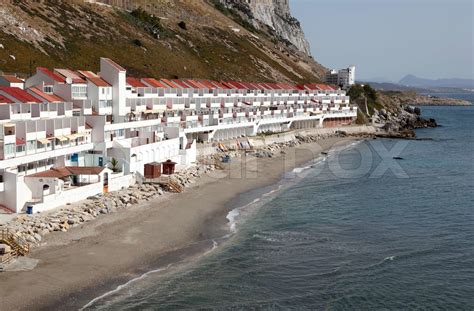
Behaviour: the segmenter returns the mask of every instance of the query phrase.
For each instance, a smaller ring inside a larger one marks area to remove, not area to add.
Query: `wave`
[[[363,140],[359,140],[357,141],[353,141],[344,145],[340,145],[330,150],[326,156],[322,154],[316,158],[306,163],[302,166],[294,168],[291,172],[285,172],[282,181],[295,180],[295,177],[305,177],[302,173],[307,172],[311,172],[311,169],[316,169],[319,165],[323,164],[331,157],[342,151],[349,149],[363,142]],[[237,233],[237,225],[242,216],[242,212],[248,209],[252,206],[256,206],[262,199],[268,197],[276,192],[280,191],[284,186],[281,182],[278,187],[268,192],[261,195],[260,197],[255,199],[247,205],[235,208],[228,213],[226,217],[228,220],[231,233]],[[286,187],[288,187],[290,183],[286,183]],[[297,178],[300,180],[302,178]]]
[[[93,299],[88,303],[80,309],[81,311],[91,307],[92,306],[97,302],[107,297],[119,292],[123,289],[134,283],[144,279],[153,274],[165,271],[166,270],[172,266],[171,264],[164,268],[161,268],[149,271],[123,284],[118,286],[115,289],[105,293],[104,294]]]
[[[384,258],[383,262],[390,261],[392,261],[396,258],[398,257],[396,256],[391,256]]]

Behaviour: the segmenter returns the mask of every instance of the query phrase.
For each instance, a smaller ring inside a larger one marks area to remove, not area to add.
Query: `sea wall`
[[[363,125],[357,125],[353,126],[349,126],[328,128],[316,128],[300,130],[263,136],[247,137],[225,141],[218,143],[206,143],[197,146],[197,153],[198,157],[206,157],[211,156],[218,151],[219,144],[229,149],[235,149],[238,141],[248,141],[253,148],[260,148],[274,144],[285,143],[297,141],[297,135],[304,136],[317,136],[326,137],[335,135],[339,132],[344,132],[349,135],[368,134],[374,134],[377,132],[377,128],[373,126]]]

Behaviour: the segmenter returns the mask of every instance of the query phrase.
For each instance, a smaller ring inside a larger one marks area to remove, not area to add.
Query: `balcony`
[[[206,103],[206,107],[209,108],[221,108],[221,103],[219,102],[213,102],[209,103],[210,102]]]

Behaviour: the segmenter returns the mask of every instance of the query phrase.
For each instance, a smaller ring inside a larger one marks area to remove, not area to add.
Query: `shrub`
[[[185,22],[183,21],[182,21],[178,23],[178,25],[181,29],[186,30],[187,30],[187,26]]]

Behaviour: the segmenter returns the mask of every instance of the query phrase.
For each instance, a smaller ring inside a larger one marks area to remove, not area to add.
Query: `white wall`
[[[113,113],[115,121],[119,120],[126,115],[126,71],[119,70],[119,69],[108,61],[108,59],[102,58],[100,60],[100,76],[112,86]]]
[[[35,204],[33,208],[34,213],[39,212],[43,212],[57,207],[66,205],[68,203],[72,203],[80,201],[85,199],[90,196],[94,196],[103,192],[103,187],[102,183],[97,183],[65,191],[57,195],[52,195],[47,198],[44,203]]]

